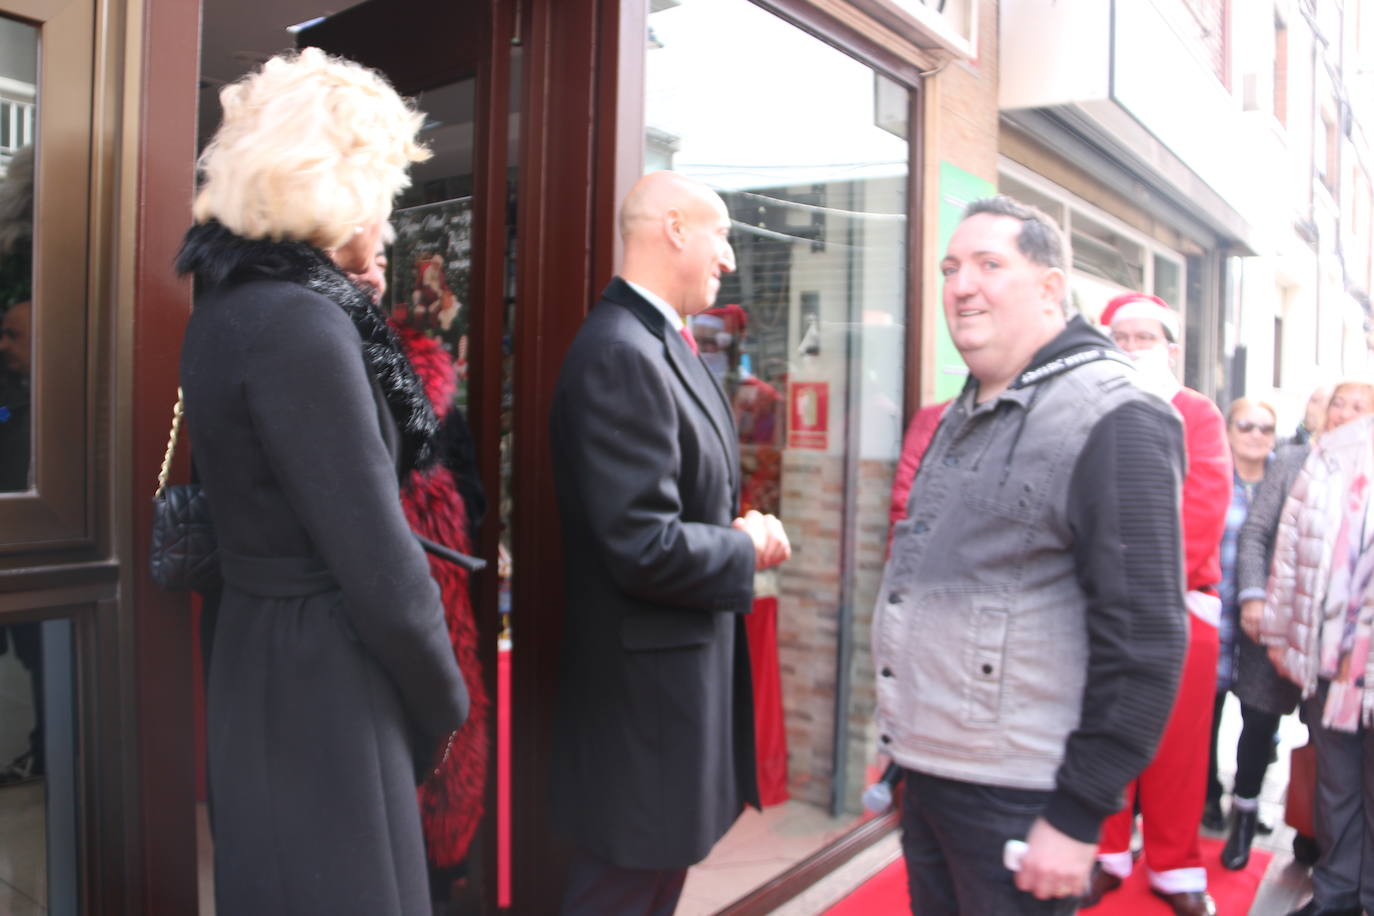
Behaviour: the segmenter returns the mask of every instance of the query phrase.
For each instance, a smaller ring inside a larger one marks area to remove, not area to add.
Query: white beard
[[[1170,402],[1182,386],[1172,369],[1168,350],[1162,346],[1147,350],[1135,351],[1130,354],[1138,373],[1137,382],[1143,388]]]

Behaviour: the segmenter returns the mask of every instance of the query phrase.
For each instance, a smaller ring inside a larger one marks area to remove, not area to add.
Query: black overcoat
[[[416,767],[432,765],[435,747],[464,720],[467,698],[425,556],[410,532],[399,500],[397,456],[401,438],[376,374],[365,361],[359,331],[338,303],[298,283],[261,279],[227,283],[199,297],[185,336],[181,376],[197,468],[211,504],[226,583],[215,636],[208,686],[208,755],[215,852],[217,910],[221,916],[430,912],[416,789]]]
[[[730,406],[715,379],[659,311],[617,277],[588,317],[565,357],[551,415],[552,455],[564,543],[566,606],[556,722],[552,804],[557,824],[590,855],[622,867],[658,869],[684,868],[702,859],[748,803],[757,805],[751,677],[742,615],[751,609],[755,550],[747,534],[729,527],[738,510],[738,446]]]

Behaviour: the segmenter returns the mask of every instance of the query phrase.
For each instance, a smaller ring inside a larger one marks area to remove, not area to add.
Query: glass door
[[[875,779],[874,686],[868,631],[885,553],[889,492],[901,442],[907,343],[909,92],[905,87],[745,0],[686,0],[651,7],[646,72],[646,167],[675,169],[718,190],[729,208],[738,271],[724,278],[717,304],[691,321],[699,349],[731,399],[740,436],[744,507],[778,514],[795,550],[788,564],[756,575],[754,612],[746,619],[753,666],[761,812],[747,811],[704,861],[690,871],[679,914],[713,913],[827,847],[869,817],[860,803],[864,786]]]

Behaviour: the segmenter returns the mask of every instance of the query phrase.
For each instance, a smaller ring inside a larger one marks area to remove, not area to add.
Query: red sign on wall
[[[825,450],[828,442],[828,382],[791,382],[789,386],[789,428],[788,447]]]

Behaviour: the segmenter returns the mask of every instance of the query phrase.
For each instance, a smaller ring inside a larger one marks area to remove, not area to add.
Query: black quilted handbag
[[[216,538],[208,500],[199,483],[167,485],[183,414],[182,392],[179,388],[168,443],[153,502],[154,510],[150,551],[150,571],[152,579],[162,588],[170,590],[193,590],[204,593],[218,589],[221,584]]]

